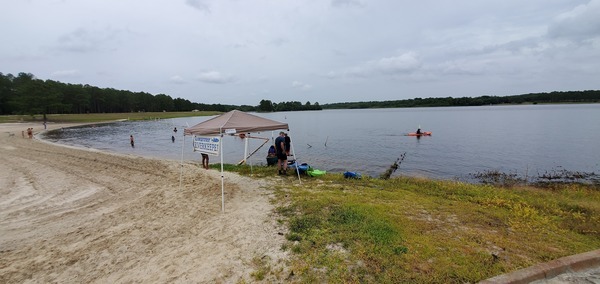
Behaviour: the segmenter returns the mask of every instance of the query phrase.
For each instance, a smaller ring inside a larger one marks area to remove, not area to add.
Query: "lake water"
[[[395,175],[423,176],[432,178],[469,180],[469,174],[487,171],[497,171],[532,176],[549,172],[562,170],[600,173],[600,104],[583,104],[579,105],[540,105],[461,107],[335,110],[295,112],[258,113],[259,116],[288,123],[296,156],[301,163],[305,162],[318,169],[336,172],[355,171],[364,175],[379,176],[405,152],[405,157]],[[129,121],[68,129],[47,134],[46,139],[62,143],[122,153],[176,160],[181,160],[183,129],[206,120],[212,117],[195,117],[148,121]],[[224,140],[225,163],[237,163],[243,158],[244,143],[241,138],[227,136]],[[183,153],[186,160],[200,160],[199,154],[192,151],[191,137],[186,137]],[[265,164],[268,143],[249,159],[250,164]],[[415,130],[420,125],[423,131],[433,131],[432,136],[416,137],[404,135]],[[262,144],[262,140],[250,139],[249,153]],[[270,139],[278,133],[269,131],[252,135]],[[136,142],[135,149],[129,145],[129,134],[134,135]],[[212,156],[211,163],[219,163],[219,157]],[[175,136],[175,144],[171,140],[171,135]],[[179,132],[173,133],[174,127],[178,128]]]

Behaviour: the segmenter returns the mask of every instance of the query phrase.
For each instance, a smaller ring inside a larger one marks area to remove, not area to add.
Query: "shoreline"
[[[23,138],[20,132],[32,126],[36,134],[42,131],[87,124],[83,123],[48,123],[46,130],[41,123],[1,123],[0,128],[0,193],[3,197],[0,206],[0,282],[128,282],[133,281],[182,282],[252,282],[251,273],[259,268],[254,260],[258,258],[284,271],[287,253],[279,250],[284,242],[285,227],[277,223],[270,200],[272,195],[269,180],[255,180],[232,173],[225,172],[225,213],[221,213],[220,173],[213,170],[202,170],[198,165],[108,152],[54,143],[40,139]],[[180,175],[183,170],[183,181],[180,189]]]
[[[503,186],[522,185],[529,185],[546,186],[556,184],[574,183],[578,184],[595,185],[600,181],[600,173],[580,171],[573,171],[558,166],[553,169],[546,171],[548,177],[537,174],[539,176],[523,174],[516,171],[512,172],[502,172],[494,170],[486,170],[462,174],[462,176],[451,177],[440,177],[417,174],[402,174],[405,176],[410,177],[444,181],[455,180],[471,184],[491,184]],[[38,140],[66,147],[72,147],[76,149],[81,149],[131,157],[142,157],[148,159],[153,159],[177,162],[181,162],[180,157],[172,158],[143,154],[126,153],[115,150],[105,150],[73,144],[66,144],[45,139],[39,136],[44,130],[36,132],[34,135]],[[57,125],[52,128],[48,127],[47,132],[61,128],[60,125],[68,125],[63,127],[65,128],[86,125],[113,123],[119,121],[124,121],[127,119],[117,119],[119,120],[97,122],[77,123],[53,123]],[[185,159],[183,163],[195,163],[196,159]],[[338,174],[342,174],[343,172],[329,171],[327,172]],[[371,176],[377,179],[382,174]],[[12,123],[17,125],[23,123]],[[389,170],[389,167],[385,169]]]

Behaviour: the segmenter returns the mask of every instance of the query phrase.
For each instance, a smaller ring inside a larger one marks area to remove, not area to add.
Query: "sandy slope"
[[[0,124],[0,283],[78,282],[89,283],[137,282],[232,283],[241,281],[256,282],[250,275],[257,268],[255,260],[269,261],[273,270],[285,275],[285,255],[280,248],[284,241],[284,228],[278,226],[269,199],[271,194],[265,181],[253,180],[226,172],[225,213],[221,213],[220,173],[213,170],[205,171],[195,164],[184,164],[183,187],[178,187],[181,167],[177,162],[148,159],[59,146],[33,139],[21,138],[21,131],[34,124]],[[280,282],[281,278],[270,278],[265,282]],[[34,131],[43,130],[38,123]],[[50,129],[66,125],[49,125]]]

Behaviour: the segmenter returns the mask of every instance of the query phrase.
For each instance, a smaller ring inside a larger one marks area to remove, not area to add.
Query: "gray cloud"
[[[210,12],[210,8],[208,4],[206,2],[208,1],[202,0],[186,0],[185,3],[190,6],[198,10],[209,13]]]
[[[205,82],[203,83],[220,84],[224,84],[231,83],[235,81],[235,79],[232,75],[223,74],[217,71],[208,71],[201,73],[196,77],[198,81]]]
[[[274,38],[268,42],[269,45],[276,46],[278,47],[283,45],[289,42],[289,40],[283,37],[276,37]]]
[[[398,75],[405,74],[417,71],[421,67],[421,63],[418,59],[416,53],[412,52],[408,52],[398,56],[380,58],[380,59],[368,61],[361,64],[338,71],[332,71],[327,74],[328,78],[343,77],[360,77],[364,78],[368,77],[386,75]]]
[[[293,81],[292,83],[292,87],[296,89],[301,89],[299,90],[307,91],[312,89],[312,85],[304,83],[297,81]]]
[[[588,3],[583,5],[579,5],[569,12],[558,15],[548,28],[548,35],[550,38],[561,39],[566,39],[576,41],[583,41],[600,40],[600,0],[593,0]]]
[[[357,0],[332,0],[331,3],[331,5],[336,7],[345,6],[364,6],[362,5],[364,4]]]
[[[118,43],[121,32],[113,29],[107,28],[103,30],[91,30],[80,28],[58,37],[57,49],[60,51],[71,52],[84,53],[98,51],[113,48]]]
[[[80,75],[80,71],[78,70],[58,70],[51,73],[51,76],[57,78],[76,77],[77,77]]]
[[[74,52],[87,52],[99,49],[97,45],[101,44],[101,40],[99,38],[95,38],[87,31],[83,29],[79,29],[67,34],[66,34],[58,38],[58,48],[62,50]]]
[[[175,76],[170,77],[168,81],[171,83],[176,84],[186,84],[187,82],[184,78],[178,75],[173,75]]]

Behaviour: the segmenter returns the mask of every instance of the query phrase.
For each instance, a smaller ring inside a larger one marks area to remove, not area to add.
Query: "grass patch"
[[[476,185],[450,181],[440,181],[401,177],[384,180],[367,177],[359,180],[344,179],[341,174],[328,174],[317,178],[303,176],[301,185],[294,176],[281,177],[290,181],[275,190],[280,203],[277,211],[284,216],[289,228],[285,249],[292,251],[293,259],[291,265],[297,282],[369,283],[473,283],[490,277],[561,257],[600,248],[600,188],[596,185],[572,184],[560,184],[550,187]],[[252,176],[278,177],[274,167],[256,167],[252,168]],[[229,166],[228,170],[250,175],[249,166]]]
[[[260,177],[277,176],[277,168],[272,166],[271,167],[263,166],[247,165],[245,164],[243,165],[223,164],[224,171],[236,172],[243,175],[255,177]],[[213,164],[209,164],[209,168],[220,171],[221,169],[221,163],[215,163]],[[289,172],[287,177],[296,177]]]
[[[268,258],[266,262],[264,258],[255,257],[252,262],[255,269],[251,274],[252,277],[256,280],[260,281],[265,280],[265,278],[270,272],[271,268],[268,263]]]

